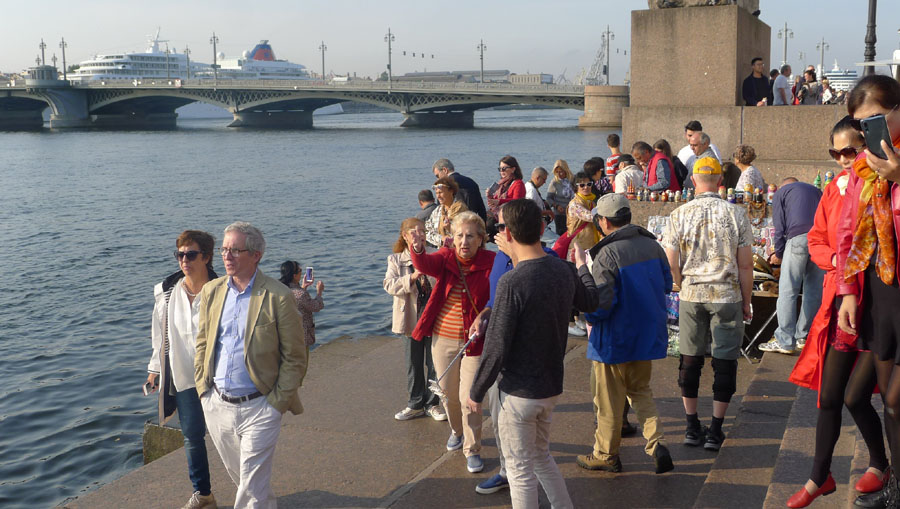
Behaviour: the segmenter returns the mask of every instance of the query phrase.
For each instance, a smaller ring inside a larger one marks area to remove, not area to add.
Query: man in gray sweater
[[[479,369],[474,380],[467,405],[478,413],[487,391],[499,376],[501,412],[498,419],[503,453],[506,458],[513,507],[536,507],[538,503],[537,481],[541,482],[553,508],[573,507],[561,474],[549,452],[549,429],[555,404],[563,389],[564,359],[567,341],[567,328],[571,307],[584,311],[593,311],[599,303],[599,294],[591,274],[584,264],[585,253],[576,249],[577,270],[568,262],[546,255],[540,244],[541,212],[533,201],[521,199],[506,203],[501,210],[506,224],[498,224],[499,234],[505,237],[515,268],[501,277],[498,284]]]

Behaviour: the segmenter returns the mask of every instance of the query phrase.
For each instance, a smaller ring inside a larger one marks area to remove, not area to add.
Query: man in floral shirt
[[[696,199],[671,212],[662,243],[666,251],[675,285],[681,286],[679,316],[679,347],[681,352],[679,379],[687,420],[684,445],[698,446],[702,443],[706,449],[718,451],[725,437],[722,431],[722,423],[730,400],[736,389],[736,373],[745,319],[750,319],[750,303],[752,288],[752,233],[746,210],[721,199],[717,193],[722,177],[721,165],[714,157],[703,157],[695,163],[691,178],[696,188]],[[708,429],[701,427],[697,412],[698,389],[707,346],[711,341],[713,377],[713,417]]]

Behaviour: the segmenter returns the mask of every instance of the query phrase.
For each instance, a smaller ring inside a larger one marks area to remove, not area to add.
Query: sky
[[[11,1],[2,8],[4,27],[0,34],[0,73],[19,72],[34,63],[42,37],[47,45],[47,62],[55,52],[61,61],[60,38],[67,40],[66,61],[70,65],[103,53],[145,50],[148,36],[161,27],[161,37],[180,52],[189,45],[193,60],[212,63],[211,33],[219,37],[218,51],[235,58],[262,39],[269,39],[277,57],[305,65],[318,73],[321,69],[320,43],[325,42],[326,72],[375,77],[387,68],[387,45],[384,39],[389,27],[393,35],[393,73],[479,69],[478,42],[485,43],[484,64],[486,69],[507,69],[515,73],[540,72],[572,79],[592,66],[607,25],[612,32],[610,66],[612,84],[620,84],[626,78],[629,62],[631,10],[647,9],[647,0],[459,0],[438,2],[433,0],[270,0],[255,2],[244,0],[159,0],[140,2],[117,0],[43,0],[39,2]],[[766,67],[780,66],[784,42],[776,36],[786,21],[794,36],[788,40],[788,64],[819,64],[820,56],[816,46],[824,38],[828,46],[823,62],[829,70],[836,59],[845,68],[863,60],[868,1],[862,0],[761,0],[761,19],[772,27],[772,53]],[[877,59],[887,59],[900,45],[900,0],[878,1]]]

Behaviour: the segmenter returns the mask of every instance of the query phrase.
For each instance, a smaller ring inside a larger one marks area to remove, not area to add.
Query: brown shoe
[[[590,470],[600,470],[612,472],[622,472],[622,465],[618,455],[614,456],[609,460],[603,460],[596,458],[592,453],[588,455],[578,455],[576,459],[577,464],[581,467]]]

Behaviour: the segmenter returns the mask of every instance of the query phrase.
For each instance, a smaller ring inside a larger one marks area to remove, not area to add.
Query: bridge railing
[[[507,93],[518,92],[532,94],[547,93],[557,95],[584,95],[584,86],[545,84],[468,83],[422,82],[402,82],[368,81],[364,80],[343,82],[316,80],[281,80],[193,79],[155,79],[136,80],[100,80],[72,82],[73,88],[167,88],[240,89],[307,90],[344,90],[351,89],[373,91],[419,92],[423,91],[446,92],[500,92]]]

